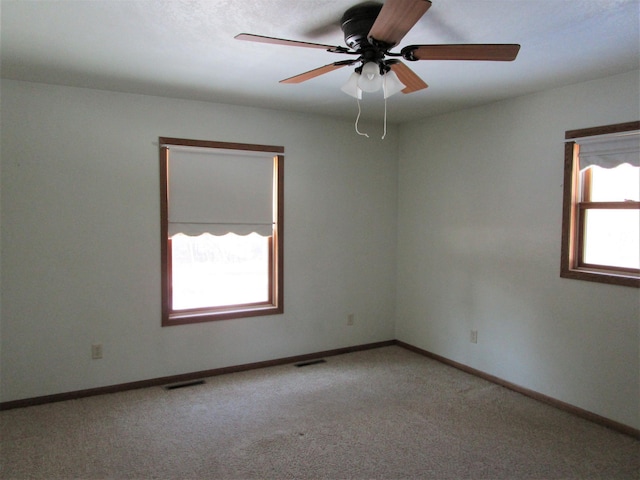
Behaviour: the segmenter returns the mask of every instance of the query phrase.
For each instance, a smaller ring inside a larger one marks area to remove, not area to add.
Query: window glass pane
[[[626,201],[631,200],[636,201],[640,201],[640,167],[634,167],[628,164],[622,164],[615,168],[607,169],[596,166],[589,167],[592,171],[591,197],[590,201],[595,202]]]
[[[254,233],[242,236],[231,233],[223,236],[214,236],[207,233],[199,236],[189,236],[182,234],[172,236],[173,299],[173,309],[178,310],[246,304],[269,301],[269,237],[264,237]]]
[[[585,212],[585,229],[584,262],[590,264],[611,266],[636,269],[640,268],[640,210],[633,209],[625,210],[590,209]]]

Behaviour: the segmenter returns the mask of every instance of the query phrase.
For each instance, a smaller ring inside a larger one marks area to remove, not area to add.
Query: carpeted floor
[[[327,362],[299,368],[287,365],[209,378],[201,385],[171,390],[158,387],[0,412],[0,477],[6,479],[40,478],[119,479],[282,479],[396,479],[413,478],[440,479],[640,479],[640,441],[589,422],[396,346],[325,358]]]

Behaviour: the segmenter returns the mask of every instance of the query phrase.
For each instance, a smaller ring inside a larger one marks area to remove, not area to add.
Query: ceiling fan
[[[291,84],[300,83],[349,65],[359,64],[349,80],[342,90],[359,99],[363,91],[375,91],[383,87],[385,99],[398,91],[406,94],[421,90],[428,86],[421,78],[401,61],[437,60],[511,61],[516,58],[520,48],[519,44],[451,44],[411,45],[403,47],[399,52],[391,52],[431,6],[431,0],[386,0],[384,4],[376,2],[364,2],[349,8],[343,15],[340,23],[347,47],[276,38],[244,33],[237,35],[235,39],[271,44],[321,49],[334,53],[350,55],[355,58],[339,61],[281,80],[280,83]]]

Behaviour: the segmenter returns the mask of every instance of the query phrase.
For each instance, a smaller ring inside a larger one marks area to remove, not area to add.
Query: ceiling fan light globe
[[[382,87],[383,79],[380,73],[377,63],[373,62],[368,62],[362,67],[362,72],[358,81],[358,85],[361,90],[365,92],[374,92],[378,90]]]
[[[404,89],[406,86],[401,82],[396,74],[392,71],[388,71],[383,78],[383,90],[385,99]]]
[[[353,72],[346,83],[341,87],[342,91],[351,96],[358,99],[362,99],[362,91],[359,87],[358,84],[360,76],[357,72]]]

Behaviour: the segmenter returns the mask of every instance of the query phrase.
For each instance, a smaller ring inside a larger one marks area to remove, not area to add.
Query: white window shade
[[[593,138],[576,139],[575,141],[579,146],[579,153],[580,171],[588,167],[593,165],[605,168],[613,168],[626,163],[636,167],[640,165],[640,132],[633,132],[635,133],[615,136],[602,136],[603,138],[591,137]]]
[[[244,235],[255,232],[263,236],[269,236],[273,234],[274,216],[273,186],[274,180],[274,158],[272,153],[223,150],[208,148],[184,147],[170,146],[168,169],[168,229],[169,236],[179,233],[195,236],[205,233],[216,235],[223,235],[229,233]]]

